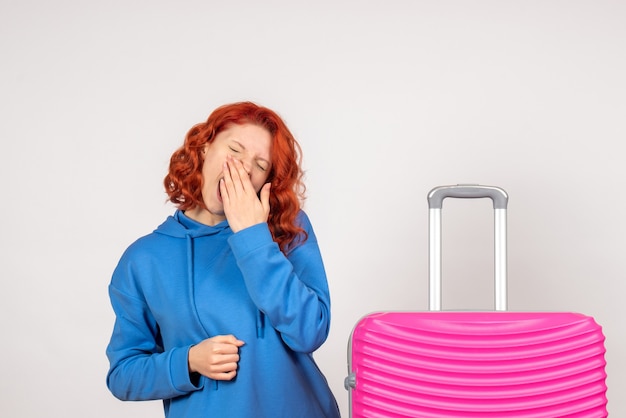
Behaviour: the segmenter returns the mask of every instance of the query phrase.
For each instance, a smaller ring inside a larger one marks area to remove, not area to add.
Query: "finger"
[[[226,166],[228,173],[228,175],[232,181],[233,187],[242,186],[242,181],[240,175],[237,164],[239,162],[231,157],[229,157],[226,162]]]
[[[222,193],[222,197],[224,201],[224,195],[226,195],[226,199],[223,203],[227,204],[235,199],[239,196],[243,195],[244,191],[244,187],[242,184],[241,179],[237,172],[237,171],[232,162],[224,162],[223,169],[223,177],[220,186],[220,193]]]
[[[237,373],[236,370],[232,370],[232,371],[224,373],[210,373],[208,377],[214,380],[227,381],[234,379]]]
[[[227,334],[229,335],[219,335],[212,337],[212,341],[219,343],[225,343],[234,345],[238,347],[239,347],[245,344],[245,342],[238,339],[233,335],[231,334]]]
[[[231,158],[229,157],[225,162],[224,160],[224,164],[222,167],[222,172],[224,180],[229,189],[232,189],[236,182],[237,178],[235,178],[235,172],[234,167],[231,166]]]
[[[225,377],[222,375],[227,375],[237,371],[238,365],[236,362],[229,362],[231,363],[219,364],[214,364],[209,366],[206,374],[210,377]]]
[[[235,185],[241,185],[242,189],[247,192],[254,190],[249,174],[244,165],[242,161],[231,157],[229,160],[229,165],[231,176]]]
[[[236,368],[236,364],[238,363],[240,358],[238,354],[225,354],[221,355],[217,355],[214,357],[214,361],[210,366],[215,369],[213,370],[219,372],[224,372],[232,370]]]
[[[229,361],[231,359],[227,356],[237,355],[239,348],[235,345],[228,343],[214,343],[212,347],[211,353],[216,357],[220,356],[220,360],[215,361],[216,364],[221,363],[225,361]],[[222,357],[227,360],[221,360]]]

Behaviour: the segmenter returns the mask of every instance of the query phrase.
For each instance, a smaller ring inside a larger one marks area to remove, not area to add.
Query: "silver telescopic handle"
[[[507,311],[507,213],[508,195],[503,189],[491,186],[471,185],[456,185],[454,186],[443,186],[432,189],[428,195],[429,211],[429,310],[434,311],[440,311],[442,298],[441,259],[441,213],[443,200],[447,197],[464,198],[489,198],[493,200],[494,214],[495,277],[495,310],[500,311]]]

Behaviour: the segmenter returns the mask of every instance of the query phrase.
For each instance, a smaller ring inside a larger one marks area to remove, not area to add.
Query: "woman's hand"
[[[231,335],[220,335],[205,340],[194,346],[189,350],[188,359],[189,372],[195,372],[214,380],[231,380],[236,376],[239,358],[239,347],[243,346],[244,342]]]
[[[224,211],[230,227],[235,233],[246,228],[260,223],[267,222],[270,210],[269,200],[271,184],[267,183],[263,185],[258,196],[248,174],[241,161],[229,157],[224,164],[223,170],[224,176],[220,183],[220,191],[224,207]]]

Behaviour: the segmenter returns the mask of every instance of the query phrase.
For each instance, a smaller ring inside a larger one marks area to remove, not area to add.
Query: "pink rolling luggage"
[[[403,417],[444,418],[449,417],[504,418],[607,417],[607,410],[604,336],[600,327],[591,317],[576,313],[560,312],[507,312],[506,267],[506,214],[508,197],[505,191],[496,187],[472,185],[435,187],[428,195],[430,224],[429,293],[429,312],[383,312],[366,315],[356,325],[350,338],[348,353],[348,376],[345,383],[350,399],[350,414],[352,418],[398,418]],[[495,214],[495,287],[496,311],[441,311],[441,217],[442,201],[447,197],[470,198],[490,197],[493,201]]]

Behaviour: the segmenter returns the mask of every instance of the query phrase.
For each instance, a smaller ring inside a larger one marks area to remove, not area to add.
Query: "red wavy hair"
[[[184,143],[171,157],[169,171],[164,180],[165,189],[170,201],[183,211],[198,206],[206,208],[202,196],[202,166],[203,160],[201,154],[205,144],[212,142],[218,134],[233,124],[255,124],[266,129],[272,136],[271,169],[266,182],[271,182],[270,209],[268,224],[274,240],[278,243],[284,253],[292,246],[307,239],[306,232],[294,222],[304,199],[305,187],[302,181],[301,156],[301,148],[283,121],[274,111],[250,102],[240,102],[222,106],[213,111],[206,122],[193,126],[186,135]]]

